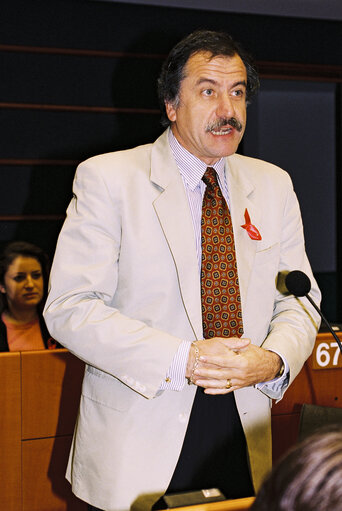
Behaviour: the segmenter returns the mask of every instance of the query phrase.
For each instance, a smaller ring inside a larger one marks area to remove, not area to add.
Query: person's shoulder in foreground
[[[250,511],[336,511],[341,509],[342,497],[342,425],[336,425],[322,428],[295,446],[281,459],[268,476],[261,487],[252,506]]]

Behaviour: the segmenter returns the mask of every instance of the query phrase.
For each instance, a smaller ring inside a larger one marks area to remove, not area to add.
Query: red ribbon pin
[[[261,240],[262,238],[258,230],[251,222],[249,214],[247,208],[246,208],[244,216],[245,218],[245,224],[240,226],[246,230],[249,236],[252,240]]]

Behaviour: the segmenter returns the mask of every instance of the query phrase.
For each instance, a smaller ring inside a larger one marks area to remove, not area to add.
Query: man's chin
[[[218,159],[229,156],[235,153],[237,150],[239,143],[232,143],[232,139],[226,141],[222,140],[218,141],[218,142],[212,149],[212,155]]]

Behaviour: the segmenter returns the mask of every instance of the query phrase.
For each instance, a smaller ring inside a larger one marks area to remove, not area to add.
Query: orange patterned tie
[[[202,208],[202,258],[201,281],[202,308],[203,330],[204,338],[221,337],[240,337],[243,332],[241,305],[233,231],[229,209],[218,184],[215,168],[208,167],[202,179],[206,185]]]

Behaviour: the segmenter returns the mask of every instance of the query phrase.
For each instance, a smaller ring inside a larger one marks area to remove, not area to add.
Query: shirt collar
[[[177,165],[183,178],[191,190],[194,190],[199,184],[208,166],[201,160],[191,153],[180,144],[174,135],[171,129],[169,129],[168,137],[170,146]],[[218,174],[221,181],[224,179],[225,159],[222,158],[212,166]]]

